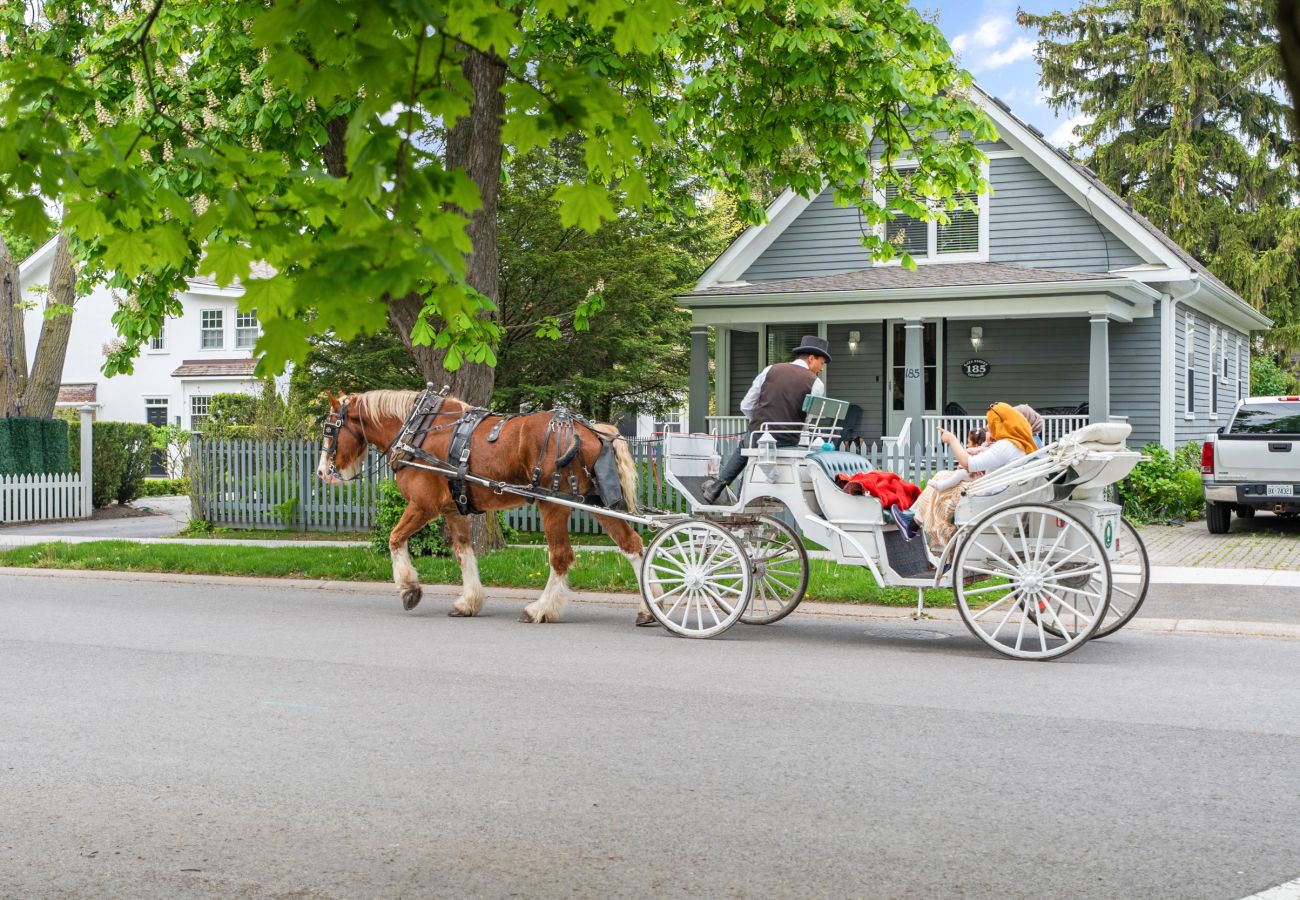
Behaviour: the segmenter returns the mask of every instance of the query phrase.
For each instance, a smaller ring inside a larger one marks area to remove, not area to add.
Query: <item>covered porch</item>
[[[992,402],[1028,403],[1045,416],[1045,438],[1050,441],[1089,422],[1127,416],[1138,431],[1157,430],[1160,364],[1157,292],[1142,284],[1113,276],[1040,270],[989,264],[927,266],[911,272],[891,266],[838,275],[762,284],[721,286],[683,297],[693,314],[689,417],[692,430],[734,435],[745,430],[739,404],[756,374],[769,364],[786,360],[804,333],[826,337],[833,359],[823,375],[829,395],[852,402],[858,414],[845,437],[861,444],[919,443],[934,447],[941,426],[960,435],[984,420],[984,412]]]

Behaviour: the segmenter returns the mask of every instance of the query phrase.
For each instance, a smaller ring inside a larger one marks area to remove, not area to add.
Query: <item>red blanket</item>
[[[849,475],[837,474],[834,479],[842,490],[855,495],[869,494],[879,499],[884,508],[895,505],[904,510],[910,507],[922,491],[917,485],[904,481],[900,476],[891,472],[874,471]]]

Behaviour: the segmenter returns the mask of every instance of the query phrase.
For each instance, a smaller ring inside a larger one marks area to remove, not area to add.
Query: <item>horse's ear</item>
[[[327,397],[332,411],[337,412],[340,407],[339,399],[331,392],[327,392]]]

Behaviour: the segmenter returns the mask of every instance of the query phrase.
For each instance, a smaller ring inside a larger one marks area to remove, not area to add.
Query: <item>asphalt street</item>
[[[1050,664],[1017,663],[992,656],[956,625],[797,615],[775,627],[738,627],[715,641],[689,641],[631,626],[632,609],[575,603],[563,625],[517,624],[520,601],[490,601],[480,620],[447,619],[448,599],[430,595],[409,615],[389,589],[332,590],[0,575],[0,897],[744,896],[1240,898],[1300,876],[1300,641],[1127,631]]]

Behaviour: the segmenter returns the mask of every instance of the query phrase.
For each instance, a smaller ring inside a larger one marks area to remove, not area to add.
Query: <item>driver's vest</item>
[[[770,367],[761,387],[758,402],[749,421],[751,431],[766,423],[781,422],[804,422],[803,402],[814,386],[817,377],[809,368],[793,363],[778,363]]]

